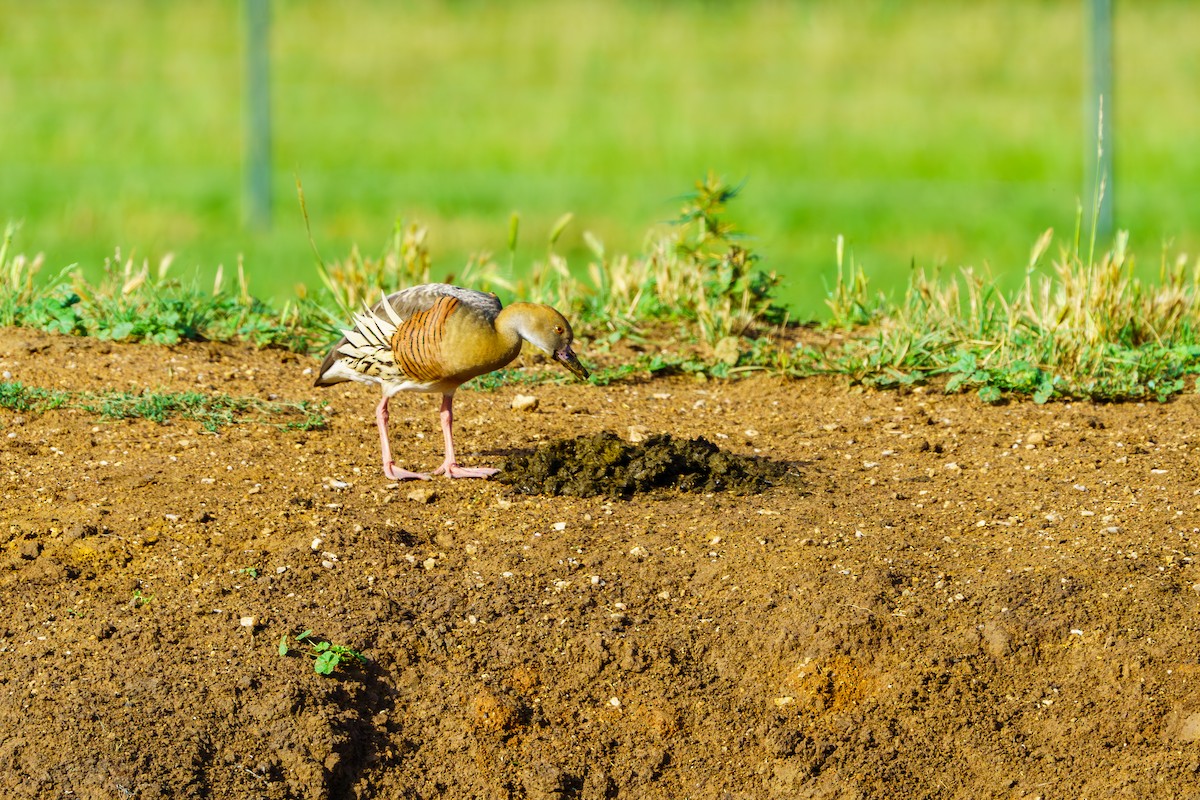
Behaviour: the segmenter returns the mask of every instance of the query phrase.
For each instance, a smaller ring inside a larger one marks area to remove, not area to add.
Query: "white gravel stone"
[[[511,406],[512,410],[531,412],[538,408],[539,402],[537,397],[528,395],[516,394],[511,402]]]

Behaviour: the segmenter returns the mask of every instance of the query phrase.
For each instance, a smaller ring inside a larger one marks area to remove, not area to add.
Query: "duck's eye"
[[[554,333],[560,335],[564,333],[564,328],[561,326],[558,325],[554,326]]]

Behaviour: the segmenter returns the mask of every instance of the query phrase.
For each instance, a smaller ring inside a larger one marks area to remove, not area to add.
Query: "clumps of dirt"
[[[600,496],[629,497],[635,494],[667,489],[689,492],[729,492],[737,494],[755,494],[785,482],[798,482],[798,476],[784,463],[728,453],[703,437],[678,441],[668,434],[652,435],[640,444],[630,444],[608,430],[593,435],[554,441],[540,447],[533,453],[508,459],[497,479],[524,494],[585,497]]]

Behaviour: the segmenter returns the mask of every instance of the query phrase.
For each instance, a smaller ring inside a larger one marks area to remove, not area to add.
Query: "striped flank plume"
[[[432,383],[444,377],[444,368],[440,358],[442,341],[445,333],[447,320],[459,305],[458,299],[452,296],[442,296],[427,309],[414,313],[400,323],[395,330],[390,343],[391,350],[402,373],[415,381]],[[384,303],[384,307],[391,308],[390,304]]]

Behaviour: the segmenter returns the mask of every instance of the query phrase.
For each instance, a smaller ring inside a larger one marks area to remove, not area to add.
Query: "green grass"
[[[596,371],[595,384],[673,373],[728,377],[756,370],[797,377],[826,373],[885,388],[937,381],[949,392],[975,389],[987,403],[1018,394],[1042,403],[1055,398],[1166,399],[1186,389],[1200,368],[1200,263],[1163,255],[1156,279],[1139,278],[1125,231],[1106,250],[1077,212],[1075,234],[1049,265],[1043,263],[1055,237],[1048,229],[1031,249],[1019,289],[1009,291],[984,270],[913,271],[901,300],[873,290],[869,277],[838,240],[833,287],[825,297],[831,316],[826,325],[845,332],[827,345],[785,346],[786,312],[776,303],[777,275],[759,267],[759,258],[727,213],[738,191],[710,174],[686,197],[675,223],[649,240],[641,253],[612,253],[592,241],[594,259],[581,277],[555,249],[566,219],[552,231],[543,259],[517,284],[505,280],[495,259],[476,261],[462,283],[484,289],[499,285],[533,300],[553,303],[576,321],[576,330],[600,350],[625,339],[649,343],[648,351],[634,362]],[[210,295],[128,262],[119,271],[111,262],[106,279],[94,285],[69,272],[44,286],[31,278],[38,264],[14,255],[7,237],[0,250],[0,324],[20,324],[65,333],[165,343],[205,338],[290,346],[305,353],[336,335],[336,327],[359,301],[430,279],[425,228],[400,229],[378,257],[354,253],[342,261],[320,265],[321,288],[275,308],[250,297],[241,272],[236,302],[229,303],[219,280]],[[251,400],[193,394],[118,394],[84,397],[0,382],[0,405],[19,410],[75,406],[112,418],[197,419],[214,429],[249,409],[277,408]],[[475,389],[545,378],[503,371],[475,382]],[[668,355],[652,345],[665,327],[681,352]],[[321,417],[302,403],[289,409],[302,412],[301,427],[321,425]],[[510,220],[510,243],[517,239],[519,223]]]
[[[1165,400],[1193,385],[1200,370],[1200,265],[1185,258],[1162,259],[1156,280],[1147,282],[1136,277],[1126,233],[1120,233],[1110,251],[1097,250],[1077,232],[1073,245],[1063,247],[1049,274],[1037,270],[1053,241],[1048,230],[1031,249],[1024,285],[1007,294],[988,276],[968,269],[952,275],[915,273],[902,300],[896,303],[870,293],[869,283],[855,265],[839,269],[837,287],[828,297],[834,324],[852,333],[840,343],[827,348],[801,347],[791,354],[774,354],[777,366],[792,375],[839,374],[872,386],[895,387],[941,380],[947,393],[975,389],[986,403],[1000,402],[1010,395],[1027,396],[1041,404],[1053,399],[1085,398],[1108,401],[1148,399]]]
[[[306,401],[296,403],[264,401],[248,397],[237,398],[222,394],[213,395],[196,392],[175,393],[148,391],[137,393],[114,391],[97,393],[54,390],[25,385],[14,381],[0,380],[0,407],[19,412],[41,413],[58,408],[76,408],[91,412],[104,420],[145,419],[162,424],[176,418],[199,422],[203,430],[214,432],[230,424],[253,422],[273,425],[288,430],[312,430],[325,427],[324,417],[314,405]]]
[[[1006,290],[1020,287],[1027,243],[1046,227],[1070,231],[1082,173],[1083,10],[1078,0],[985,0],[973,3],[815,2],[675,3],[537,0],[520,3],[277,2],[273,6],[275,225],[267,234],[247,230],[241,219],[240,3],[85,2],[23,3],[1,0],[0,89],[4,134],[0,157],[0,219],[24,219],[23,237],[45,251],[47,276],[76,261],[94,283],[117,247],[138,263],[176,253],[174,272],[207,286],[219,264],[230,275],[243,255],[253,295],[282,302],[296,283],[319,285],[292,187],[297,174],[307,188],[315,238],[328,260],[382,249],[398,217],[428,227],[434,277],[460,272],[472,252],[506,252],[508,215],[519,210],[524,231],[512,264],[523,274],[536,259],[561,213],[576,215],[558,248],[574,265],[587,266],[589,230],[613,253],[640,252],[647,223],[673,216],[679,189],[710,169],[747,185],[737,220],[755,232],[754,250],[783,280],[779,293],[799,317],[826,315],[821,287],[833,269],[833,242],[840,233],[875,287],[902,294],[913,262],[922,268],[988,265]],[[1200,5],[1167,0],[1116,5],[1117,219],[1141,252],[1198,250],[1200,151],[1192,145],[1200,120],[1192,31],[1200,29]]]

